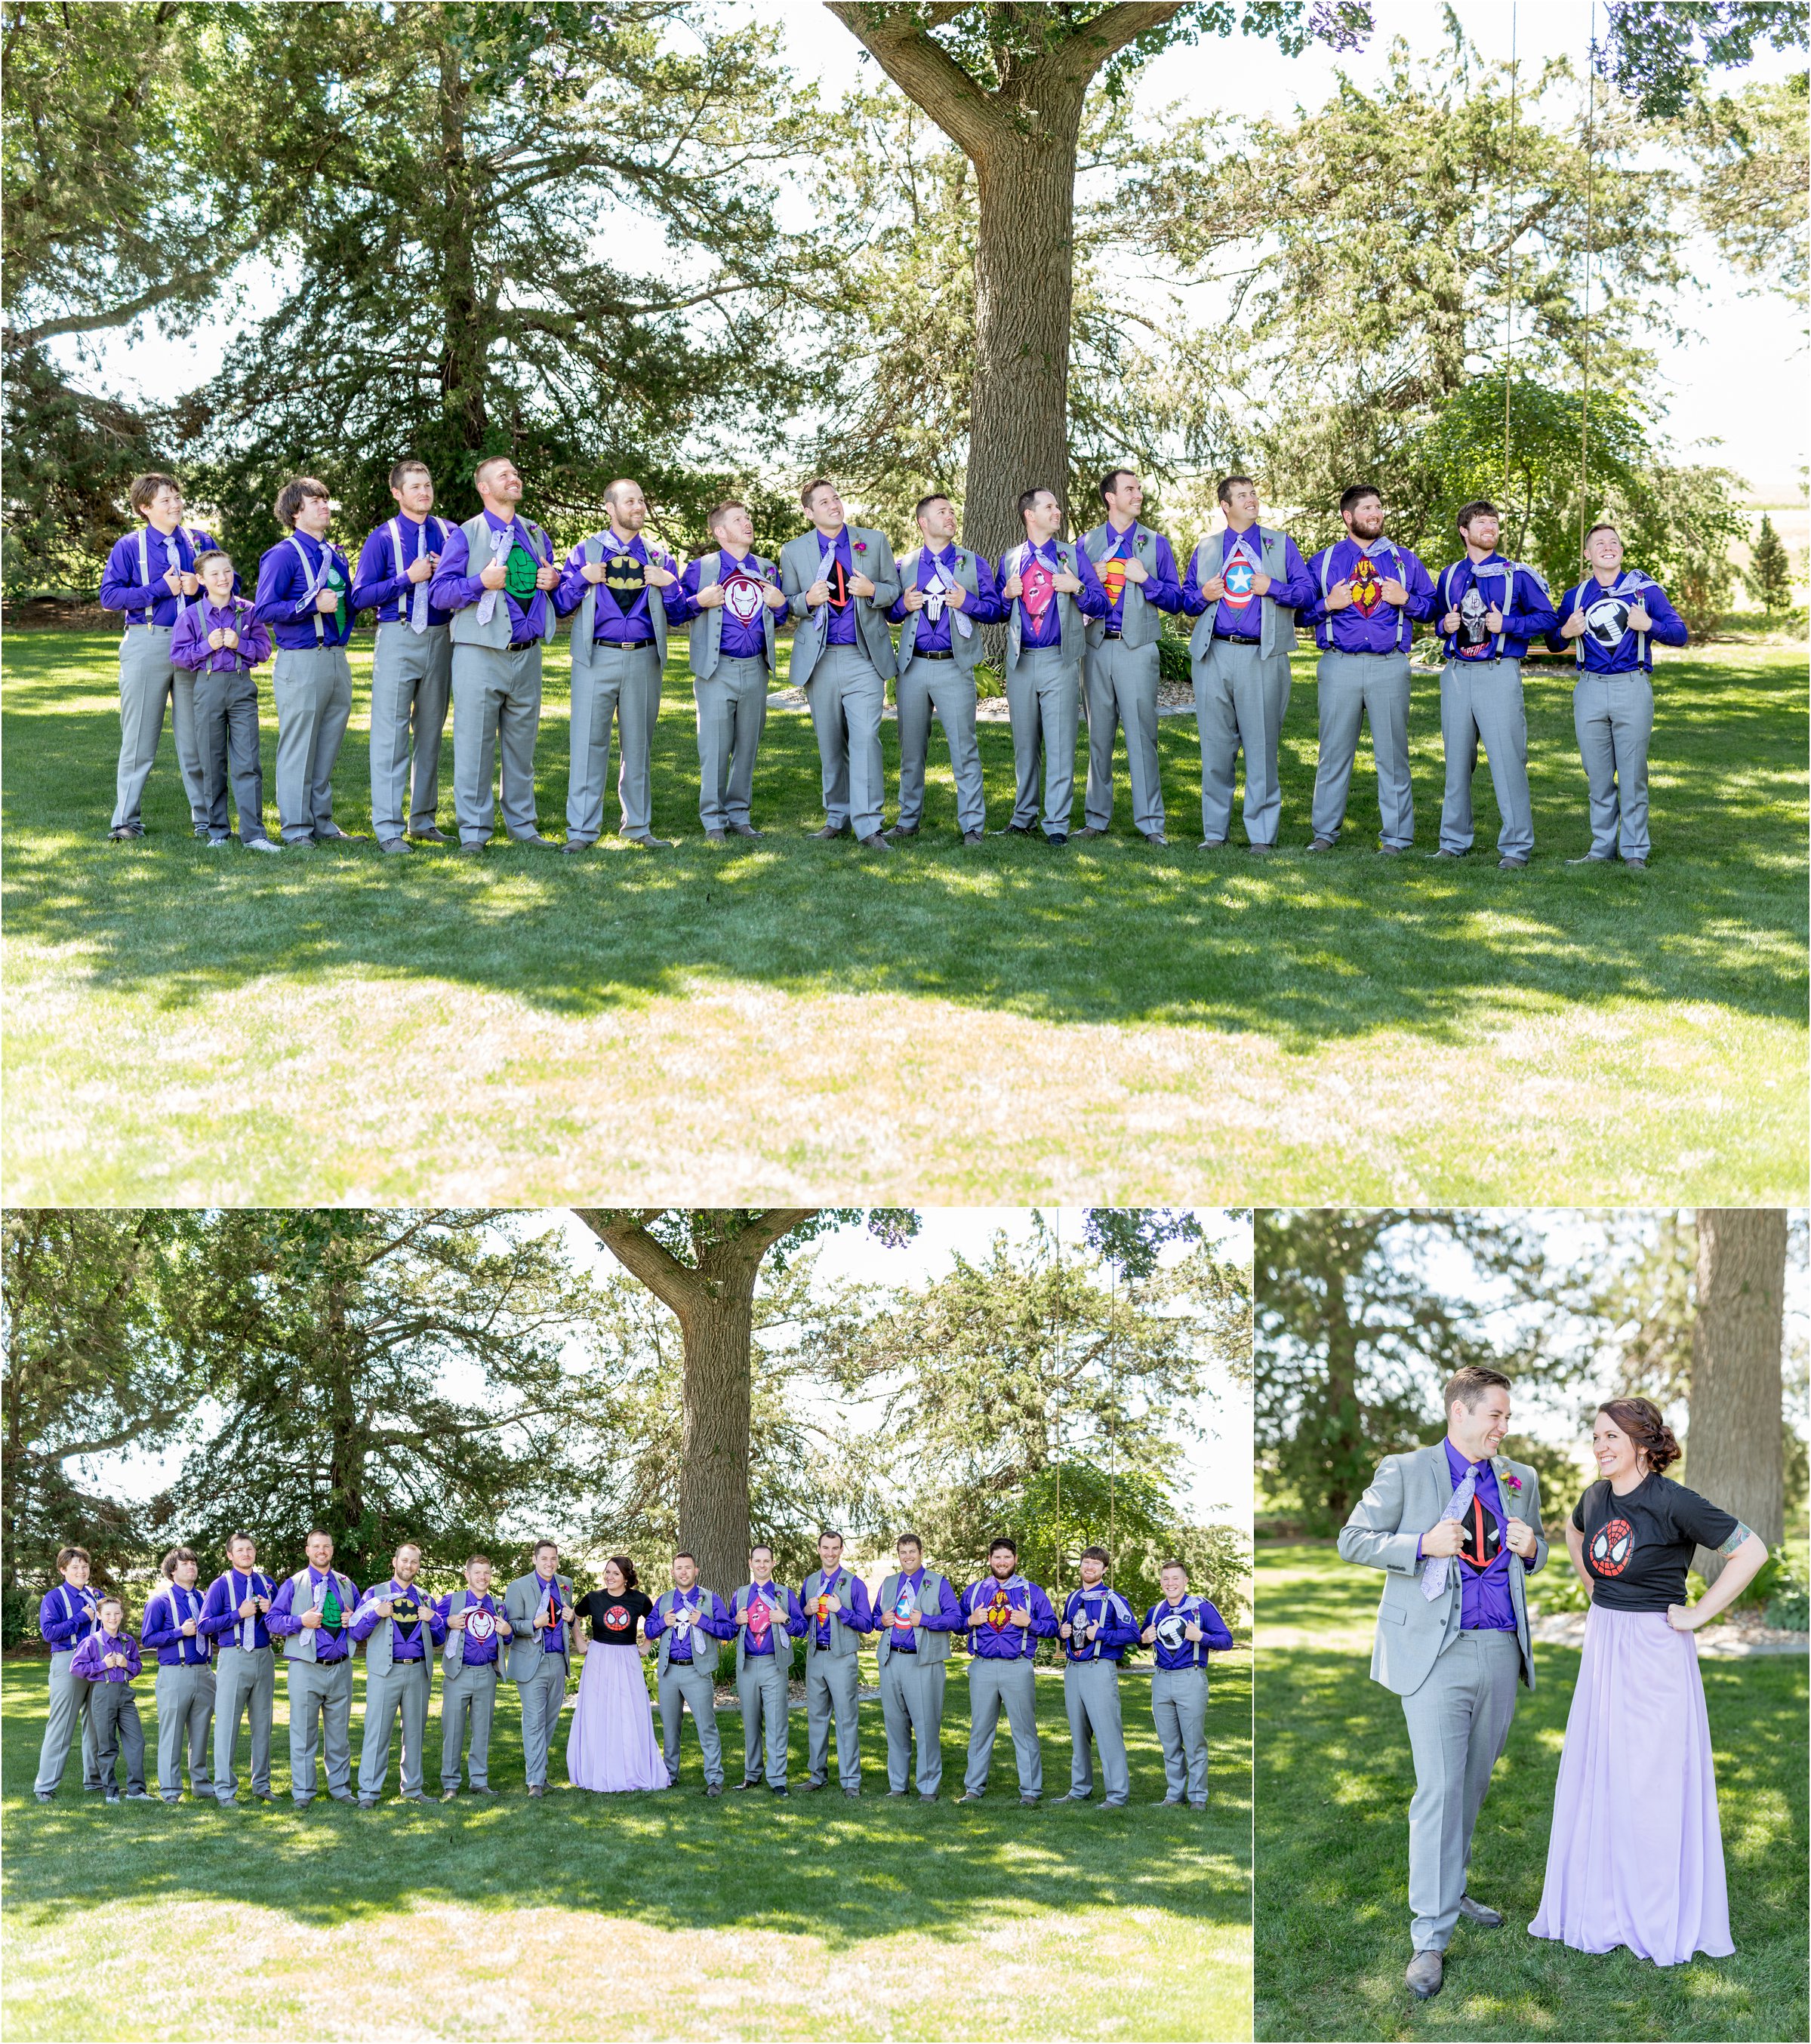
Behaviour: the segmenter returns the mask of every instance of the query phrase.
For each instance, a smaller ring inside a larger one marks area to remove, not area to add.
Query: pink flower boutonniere
[[[1518,1494],[1523,1487],[1521,1480],[1513,1473],[1506,1473],[1505,1481],[1511,1491]]]
[[[867,550],[865,542],[857,540],[853,542],[855,551],[858,553],[865,553]]]

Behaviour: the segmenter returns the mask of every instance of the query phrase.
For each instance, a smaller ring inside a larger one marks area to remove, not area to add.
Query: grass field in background
[[[165,1201],[644,1199],[1048,1200],[1762,1201],[1797,1197],[1805,1177],[1805,659],[1794,650],[1733,644],[1660,667],[1651,870],[1566,867],[1587,836],[1566,668],[1535,670],[1528,690],[1537,857],[1526,873],[1431,859],[1441,782],[1436,680],[1417,679],[1412,724],[1418,853],[1382,859],[1369,751],[1360,753],[1347,841],[1332,855],[1303,854],[1316,743],[1312,660],[1300,658],[1282,749],[1285,855],[1198,852],[1198,754],[1192,717],[1164,720],[1160,745],[1173,842],[1153,850],[1132,832],[1122,774],[1113,837],[1058,851],[1021,838],[959,845],[948,767],[936,736],[925,836],[887,859],[805,837],[821,820],[816,747],[804,715],[771,717],[756,782],[762,843],[712,848],[698,831],[690,690],[675,659],[655,745],[655,823],[680,847],[655,856],[609,845],[574,860],[525,848],[384,859],[371,840],[267,859],[193,843],[167,737],[151,782],[141,843],[106,845],[117,745],[114,640],[103,633],[34,632],[6,639],[6,1169],[18,1201]],[[567,778],[566,655],[552,651],[537,767],[542,826],[561,832]],[[346,827],[367,832],[368,637],[360,636],[336,809]],[[980,737],[994,824],[1010,802],[1009,732],[987,724]],[[1494,841],[1495,805],[1482,766],[1475,785],[1480,846]],[[274,722],[266,712],[267,791],[274,820]]]
[[[1440,1995],[1417,2004],[1402,1981],[1410,1954],[1406,1818],[1415,1777],[1399,1699],[1368,1680],[1370,1636],[1381,1587],[1377,1572],[1343,1564],[1330,1544],[1258,1547],[1255,1954],[1258,2038],[1279,2039],[1801,2039],[1806,2035],[1806,1662],[1803,1657],[1703,1660],[1736,1955],[1663,1969],[1624,1950],[1594,1957],[1526,1934],[1540,1901],[1562,1738],[1580,1658],[1577,1651],[1536,1645],[1536,1689],[1519,1691],[1515,1721],[1478,1821],[1471,1888],[1508,1918],[1495,1931],[1459,1923]]]
[[[879,1705],[863,1704],[863,1794],[771,1798],[763,1792],[707,1800],[689,1722],[679,1792],[606,1798],[560,1786],[540,1802],[525,1796],[514,1688],[501,1685],[491,1750],[495,1803],[290,1806],[284,1677],[278,1676],[273,1807],[103,1804],[80,1792],[79,1755],[56,1802],[39,1806],[30,1792],[44,1717],[45,1663],[10,1662],[4,1669],[5,2031],[9,2038],[1240,2038],[1250,2036],[1250,1654],[1216,1656],[1209,1715],[1212,1775],[1206,1814],[1152,1807],[1163,1781],[1144,1673],[1123,1677],[1133,1806],[1020,1808],[1003,1724],[986,1804],[955,1808],[967,1727],[966,1682],[952,1678],[944,1719],[944,1798],[936,1808],[886,1801]],[[1036,1684],[1047,1792],[1067,1789],[1069,1745],[1059,1672]],[[740,1717],[722,1714],[727,1778],[740,1777]],[[804,1713],[791,1714],[792,1780],[804,1774]],[[139,1706],[154,1754],[154,1699],[144,1678]],[[438,1774],[438,1704],[426,1742],[430,1781]],[[549,1775],[563,1784],[567,1705]],[[362,1723],[363,1664],[352,1721],[355,1769]]]

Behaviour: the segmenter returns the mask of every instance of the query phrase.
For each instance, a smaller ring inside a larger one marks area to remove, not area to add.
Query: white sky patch
[[[1779,506],[1803,501],[1807,413],[1802,317],[1782,298],[1737,277],[1706,241],[1694,240],[1690,251],[1700,288],[1684,294],[1680,309],[1693,337],[1658,345],[1664,432],[1681,454],[1729,466],[1747,480],[1755,502]],[[1378,0],[1369,53],[1337,55],[1318,43],[1291,60],[1270,39],[1235,34],[1169,51],[1140,83],[1136,102],[1145,110],[1178,98],[1275,117],[1325,102],[1341,67],[1362,85],[1379,54],[1398,36],[1417,54],[1430,54],[1445,43],[1444,9],[1436,0]],[[102,382],[129,398],[163,399],[204,382],[221,367],[235,334],[280,302],[279,277],[265,265],[244,277],[247,298],[236,316],[206,322],[186,340],[171,340],[150,321],[136,340],[123,331],[96,337],[92,348]],[[841,23],[809,0],[787,0],[763,13],[784,28],[786,60],[832,99],[882,75]],[[1577,0],[1524,0],[1513,11],[1517,60],[1531,83],[1547,56],[1567,54],[1581,74],[1586,61],[1591,10]],[[618,263],[658,274],[671,271],[675,258],[661,229],[637,214],[601,222]],[[1467,35],[1487,60],[1509,57],[1512,10],[1467,0],[1456,10]],[[1801,66],[1797,55],[1764,50],[1750,67],[1713,75],[1719,86],[1783,77]],[[1163,312],[1172,286],[1155,277],[1144,282],[1153,313]],[[803,201],[794,194],[782,211],[789,225],[802,225]],[[74,361],[75,344],[65,341],[56,350],[66,364]],[[746,6],[725,6],[726,18],[746,16]]]

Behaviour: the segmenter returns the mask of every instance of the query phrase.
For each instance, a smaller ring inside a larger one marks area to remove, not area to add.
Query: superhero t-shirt
[[[1617,1496],[1606,1479],[1590,1485],[1574,1509],[1571,1523],[1583,1534],[1586,1568],[1592,1578],[1594,1601],[1610,1609],[1663,1613],[1669,1605],[1686,1603],[1686,1573],[1696,1546],[1718,1549],[1739,1527],[1740,1521],[1690,1489],[1657,1474],[1650,1474],[1632,1491]]]
[[[616,1595],[599,1589],[576,1600],[575,1609],[578,1618],[590,1619],[592,1642],[596,1644],[634,1646],[637,1624],[652,1610],[652,1601],[638,1589],[627,1589]]]

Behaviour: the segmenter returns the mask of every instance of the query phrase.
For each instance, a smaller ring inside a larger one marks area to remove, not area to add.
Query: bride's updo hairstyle
[[[1654,1403],[1644,1398],[1620,1398],[1601,1403],[1597,1411],[1609,1417],[1645,1458],[1649,1470],[1658,1475],[1681,1458],[1683,1451]]]

